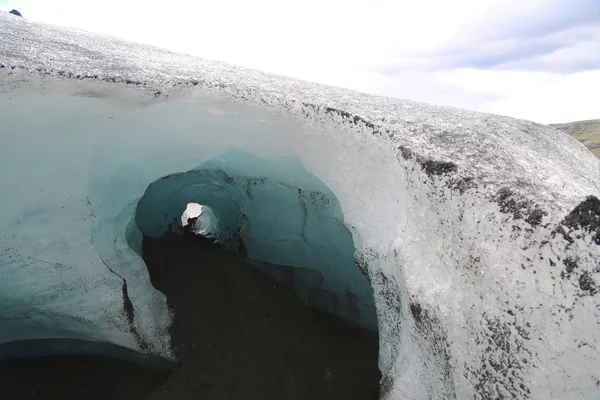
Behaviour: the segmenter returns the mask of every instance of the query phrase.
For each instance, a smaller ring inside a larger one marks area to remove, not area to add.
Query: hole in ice
[[[356,265],[354,236],[345,224],[341,206],[333,192],[321,181],[305,169],[298,159],[291,157],[268,160],[237,151],[232,151],[219,157],[211,159],[187,172],[170,174],[151,183],[139,201],[135,213],[135,224],[142,234],[156,239],[168,231],[181,235],[187,230],[198,232],[220,244],[225,251],[238,254],[249,264],[291,287],[304,303],[366,329],[377,331],[377,321],[372,289],[369,282]]]
[[[211,208],[205,205],[201,205],[197,203],[188,203],[186,209],[182,214],[181,219],[181,225],[184,230],[208,238],[218,238],[218,219]]]
[[[288,175],[273,176],[269,171],[283,171],[282,161],[268,162],[242,153],[231,153],[207,162],[188,172],[169,175],[150,184],[137,206],[136,223],[143,234],[142,252],[153,286],[165,294],[173,316],[170,332],[174,352],[181,366],[165,386],[162,398],[196,392],[209,399],[230,398],[261,399],[268,398],[312,398],[377,399],[379,394],[378,343],[375,309],[369,282],[356,267],[353,237],[343,222],[341,209],[334,194],[320,181],[295,162],[285,161]]]

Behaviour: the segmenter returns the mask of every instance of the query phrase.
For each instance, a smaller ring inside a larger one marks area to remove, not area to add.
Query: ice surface
[[[373,289],[379,325],[383,399],[514,398],[549,399],[597,399],[600,365],[599,301],[600,263],[600,162],[579,143],[554,129],[527,121],[379,97],[279,77],[74,30],[32,23],[0,14],[0,162],[0,343],[37,338],[95,340],[168,357],[170,351],[165,297],[151,288],[139,251],[142,232],[158,234],[165,229],[156,212],[138,219],[138,201],[165,176],[191,180],[197,167],[236,150],[273,164],[287,158],[299,160],[307,173],[334,193],[358,254],[358,266],[368,275]],[[265,230],[254,231],[250,219],[247,240],[261,256],[256,264],[285,280],[286,270],[273,265]],[[269,179],[277,183],[300,180],[295,168],[269,171]],[[221,232],[237,233],[242,217],[218,215]],[[321,276],[306,267],[301,273],[304,288],[317,286]],[[248,206],[242,195],[219,203],[230,210]],[[184,199],[166,218],[179,218],[190,198]],[[225,180],[214,179],[215,195],[224,194]],[[268,184],[262,194],[272,194],[277,185]],[[241,180],[256,175],[236,171]],[[297,224],[284,219],[285,226],[297,229]],[[265,210],[247,208],[260,217]],[[286,205],[299,200],[289,194]],[[124,292],[132,305],[128,312]],[[155,194],[170,196],[166,189]]]

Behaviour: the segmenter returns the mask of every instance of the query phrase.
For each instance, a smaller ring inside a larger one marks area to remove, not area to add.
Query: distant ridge
[[[551,124],[549,125],[568,134],[582,143],[589,149],[600,159],[600,119],[595,120],[579,121],[569,123],[555,124]]]

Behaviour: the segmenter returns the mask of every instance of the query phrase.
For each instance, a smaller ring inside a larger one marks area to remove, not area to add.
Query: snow
[[[155,208],[169,206],[162,201],[149,201],[151,211],[139,218],[142,200],[168,176],[179,176],[184,189],[198,167],[220,163],[227,170],[236,170],[232,192],[245,177],[263,176],[278,184],[263,186],[266,201],[280,183],[319,188],[339,205],[317,214],[343,221],[338,232],[349,232],[360,266],[364,267],[373,289],[379,328],[383,399],[476,398],[588,399],[599,397],[600,251],[595,198],[600,197],[600,162],[583,145],[552,128],[527,121],[364,94],[270,75],[75,30],[34,23],[0,14],[0,164],[0,344],[29,339],[70,339],[93,340],[170,358],[171,352],[167,330],[170,320],[164,296],[152,288],[139,253],[141,233],[158,235],[166,228]],[[283,229],[268,236],[272,215],[260,209],[248,214],[248,255],[257,250],[256,265],[267,270],[276,255],[264,243],[298,224],[286,219]],[[219,219],[220,235],[236,234],[238,213],[220,213],[215,205],[185,195],[166,217],[177,222],[189,201],[210,206]],[[318,277],[305,270],[297,290],[318,284]],[[135,312],[131,319],[123,306],[123,282]],[[282,205],[298,202],[281,187]],[[154,195],[176,197],[166,186]],[[249,206],[247,197],[225,204]],[[249,165],[254,174],[235,169],[238,164]],[[227,158],[232,150],[250,157]],[[252,217],[264,223],[254,232]]]

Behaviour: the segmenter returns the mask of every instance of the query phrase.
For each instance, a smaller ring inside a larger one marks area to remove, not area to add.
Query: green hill
[[[589,120],[587,121],[582,121],[560,124],[551,124],[551,126],[568,134],[582,143],[587,147],[600,159],[600,120]]]

